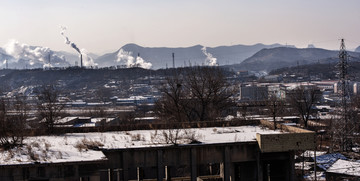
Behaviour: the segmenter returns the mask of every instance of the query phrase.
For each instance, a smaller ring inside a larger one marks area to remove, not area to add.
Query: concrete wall
[[[77,181],[81,179],[86,179],[92,181],[100,180],[99,169],[103,164],[100,162],[96,162],[89,164],[70,163],[62,164],[53,164],[49,163],[45,164],[36,164],[20,165],[0,166],[0,181],[18,181],[38,180],[61,181],[70,181],[75,180]]]
[[[257,139],[261,152],[283,152],[297,150],[301,150],[314,149],[315,147],[315,134],[313,133],[284,133],[282,134],[257,134]]]
[[[277,130],[287,131],[285,133],[275,134],[257,134],[256,139],[260,148],[261,152],[284,152],[296,150],[306,150],[315,148],[315,144],[316,136],[315,132],[295,127],[282,125],[283,124],[277,124]],[[273,128],[274,123],[269,121],[261,120],[261,124]]]
[[[275,178],[280,176],[282,180],[292,180],[293,166],[291,166],[294,158],[292,152],[274,153],[261,153],[259,149],[258,144],[255,142],[245,142],[222,144],[216,144],[202,145],[202,144],[178,146],[171,146],[156,148],[121,149],[119,150],[105,150],[104,153],[107,157],[109,161],[108,166],[112,171],[113,180],[137,180],[150,179],[157,180],[182,178],[182,179],[195,181],[200,178],[204,179],[209,178],[222,178],[222,180],[262,180],[268,177]],[[269,169],[272,170],[271,175],[266,174]],[[277,168],[281,168],[279,171]]]

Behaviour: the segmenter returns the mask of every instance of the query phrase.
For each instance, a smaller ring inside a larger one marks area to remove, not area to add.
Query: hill
[[[146,62],[150,62],[152,65],[152,69],[156,69],[169,67],[173,67],[172,57],[172,53],[175,53],[175,67],[180,67],[192,65],[203,65],[208,56],[212,55],[211,56],[216,59],[218,65],[232,64],[239,63],[251,56],[261,49],[266,48],[280,47],[283,46],[279,44],[267,45],[260,44],[250,45],[244,45],[222,46],[210,48],[206,48],[206,50],[204,53],[204,46],[198,45],[190,47],[178,48],[156,47],[144,47],[134,44],[127,44],[116,51],[111,53],[105,54],[94,60],[101,67],[123,65],[126,63],[116,61],[119,59],[118,55],[121,50],[128,52],[134,57],[135,57],[139,54]]]
[[[355,52],[360,52],[360,46],[358,46],[355,50]]]
[[[307,48],[303,49],[284,47],[276,47],[278,48],[263,49],[241,63],[233,66],[234,69],[239,70],[262,71],[266,71],[268,72],[272,70],[277,69],[284,67],[289,67],[293,66],[300,65],[310,64],[323,61],[330,58],[338,58],[338,51],[332,51],[323,49],[315,48]],[[359,57],[360,55],[359,53],[349,52],[350,56]]]
[[[149,78],[149,76],[154,77],[162,77],[174,75],[174,69],[168,69],[150,70],[136,67],[132,68],[110,69],[111,68],[93,69],[85,69],[74,67],[64,68],[47,70],[41,69],[25,69],[21,70],[9,69],[0,69],[0,85],[3,85],[0,89],[7,89],[12,90],[17,89],[23,86],[41,86],[47,84],[55,84],[65,90],[69,90],[73,91],[76,90],[79,92],[90,89],[103,87],[107,84],[122,85],[129,84],[134,80],[148,84],[150,80],[144,80]],[[186,68],[177,68],[176,72],[187,72],[188,67]],[[224,70],[225,75],[229,77],[233,77],[233,72],[231,72]],[[122,87],[118,88],[122,90]]]
[[[290,75],[294,75],[298,76],[303,77],[304,80],[309,80],[312,78],[310,77],[315,78],[319,80],[337,80],[338,78],[337,73],[339,72],[337,66],[339,59],[337,58],[328,58],[330,59],[325,59],[316,63],[309,64],[290,67],[284,67],[279,69],[275,69],[269,72],[269,75],[278,75],[280,74],[284,76]],[[354,56],[348,64],[348,71],[349,79],[353,81],[360,81],[360,58],[356,58]]]

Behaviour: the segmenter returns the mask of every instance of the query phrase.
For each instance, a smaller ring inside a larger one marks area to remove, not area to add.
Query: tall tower
[[[352,135],[354,125],[352,123],[349,119],[349,111],[348,104],[350,101],[348,73],[348,60],[349,56],[346,50],[344,39],[341,39],[341,42],[339,54],[339,61],[336,67],[338,70],[338,91],[339,103],[337,107],[339,119],[335,121],[335,123],[333,126],[334,132],[333,140],[336,145],[338,145],[341,151],[346,151],[350,149],[352,140],[350,136]]]

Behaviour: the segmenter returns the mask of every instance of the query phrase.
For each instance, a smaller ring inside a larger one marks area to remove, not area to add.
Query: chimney
[[[82,54],[80,54],[80,68],[82,68],[83,67],[83,63]]]
[[[172,53],[173,64],[173,68],[175,68],[175,64],[174,53]]]
[[[50,62],[48,62],[51,66],[51,52],[50,52],[48,57],[48,61]]]

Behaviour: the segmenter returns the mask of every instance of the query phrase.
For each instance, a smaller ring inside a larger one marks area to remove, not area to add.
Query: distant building
[[[128,98],[117,98],[116,101],[116,105],[121,105],[128,106],[142,104],[154,104],[156,100],[155,97],[151,96],[146,97],[144,96],[132,96]]]
[[[336,81],[314,81],[316,82],[311,82],[313,83],[322,91],[327,91],[334,92],[335,84],[338,82]]]
[[[242,70],[244,71],[240,71],[236,73],[240,76],[238,77],[244,77],[249,76],[249,75],[248,71]]]
[[[279,82],[283,80],[283,77],[280,75],[266,75],[268,76],[264,76],[264,79],[268,82]]]
[[[262,101],[267,99],[268,97],[268,87],[266,86],[250,85],[246,85],[242,84],[240,87],[239,98],[241,101]]]
[[[268,94],[270,95],[274,95],[278,98],[281,99],[285,99],[286,97],[286,87],[284,85],[280,84],[271,84],[273,85],[269,85],[268,88]]]

